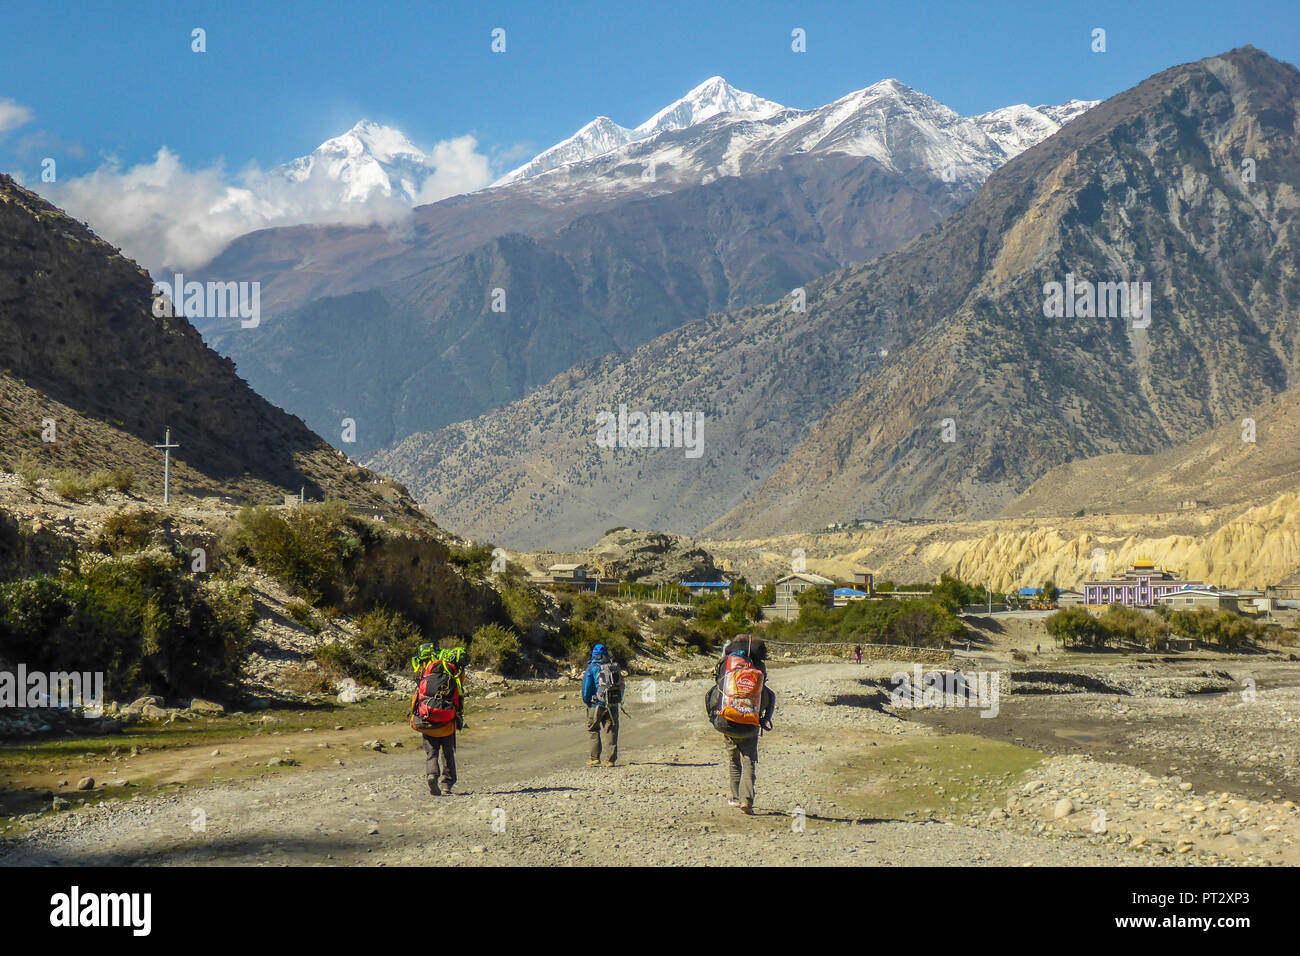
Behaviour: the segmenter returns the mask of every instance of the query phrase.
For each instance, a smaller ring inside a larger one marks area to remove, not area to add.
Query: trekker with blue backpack
[[[583,677],[582,698],[587,708],[587,725],[591,740],[589,766],[600,766],[603,740],[609,767],[616,766],[618,753],[619,710],[623,701],[624,681],[621,669],[611,658],[605,645],[598,643],[592,649],[590,660]]]
[[[751,816],[756,792],[756,765],[758,761],[758,740],[762,730],[772,730],[771,718],[775,708],[775,695],[768,686],[765,662],[766,648],[763,642],[748,635],[739,635],[724,647],[723,655],[715,668],[715,684],[706,694],[706,713],[711,723],[723,736],[729,771],[729,806]]]

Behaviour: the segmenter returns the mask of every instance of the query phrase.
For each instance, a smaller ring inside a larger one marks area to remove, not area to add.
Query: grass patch
[[[993,807],[1003,807],[1007,794],[1026,773],[1044,759],[1044,755],[1028,748],[969,735],[953,734],[895,742],[893,738],[882,739],[846,759],[841,758],[825,769],[829,772],[828,791],[839,795],[838,800],[866,817],[907,820],[917,817],[947,819],[973,814],[986,815]]]

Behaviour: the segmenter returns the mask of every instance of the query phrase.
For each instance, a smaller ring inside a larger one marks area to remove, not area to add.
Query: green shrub
[[[382,607],[367,612],[358,619],[358,633],[352,642],[357,651],[376,666],[389,670],[405,670],[424,641],[422,633],[416,625],[399,613]]]
[[[301,599],[295,598],[286,603],[285,610],[288,617],[314,634],[318,634],[324,628],[316,616],[311,606]]]
[[[251,600],[239,586],[223,582],[198,582],[178,556],[154,550],[119,558],[87,553],[68,563],[58,575],[25,579],[0,586],[0,657],[27,662],[31,666],[54,671],[103,671],[107,692],[115,696],[155,693],[167,696],[219,696],[238,686],[252,625]]]
[[[1119,605],[1110,605],[1098,619],[1098,623],[1106,630],[1108,642],[1126,642],[1139,644],[1150,650],[1157,650],[1166,646],[1168,638],[1172,632],[1172,626],[1161,617]]]
[[[640,635],[635,618],[624,608],[611,604],[589,591],[561,597],[561,610],[569,613],[561,634],[570,660],[578,664],[588,658],[592,647],[597,643],[604,643],[615,660],[626,666],[634,654],[634,646]]]
[[[1045,620],[1044,625],[1049,635],[1064,648],[1076,646],[1103,647],[1110,638],[1110,633],[1103,623],[1083,608],[1073,607],[1061,610],[1049,615]]]
[[[125,494],[134,487],[134,474],[130,469],[120,467],[109,471],[96,473],[96,480],[102,483],[103,487]]]
[[[327,601],[337,603],[346,600],[346,567],[363,552],[366,531],[362,523],[350,519],[340,502],[309,503],[286,511],[262,506],[240,509],[232,550],[279,579],[315,606]]]
[[[95,542],[95,547],[105,553],[120,554],[143,550],[149,546],[154,530],[160,526],[159,516],[157,512],[146,509],[136,509],[132,510],[120,509],[108,517]]]
[[[501,590],[501,600],[507,615],[514,626],[520,633],[527,634],[540,619],[542,612],[541,606],[532,589],[526,585],[506,585]]]
[[[492,670],[507,676],[516,675],[523,669],[525,662],[520,641],[516,635],[507,629],[495,624],[488,624],[477,629],[470,638],[468,646],[469,661],[471,666],[478,669]]]
[[[390,684],[386,674],[343,641],[320,646],[312,652],[312,657],[325,673],[335,681],[350,678],[360,683],[375,687],[388,688]]]
[[[451,548],[447,562],[464,570],[467,575],[478,578],[485,577],[489,572],[493,558],[494,545],[488,543],[465,548]]]
[[[91,497],[93,490],[90,482],[73,472],[61,472],[53,477],[51,488],[59,497],[72,502],[79,502]]]

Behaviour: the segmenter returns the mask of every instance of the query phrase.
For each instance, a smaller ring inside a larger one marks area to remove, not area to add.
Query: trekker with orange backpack
[[[417,690],[412,702],[410,726],[421,734],[426,757],[425,767],[428,790],[432,796],[450,795],[457,779],[455,760],[456,732],[464,727],[463,711],[464,703],[463,677],[465,649],[461,647],[439,651],[429,644],[421,646],[411,665],[417,676]]]
[[[728,758],[730,797],[728,805],[751,815],[756,791],[756,765],[758,761],[758,740],[762,730],[772,730],[771,718],[775,708],[775,695],[768,686],[765,663],[766,648],[763,642],[748,635],[739,635],[724,647],[723,655],[715,668],[715,685],[706,695],[706,713],[714,726],[724,737],[724,748]]]

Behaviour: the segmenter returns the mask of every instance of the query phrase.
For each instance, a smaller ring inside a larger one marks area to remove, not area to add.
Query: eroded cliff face
[[[881,527],[871,530],[736,541],[701,541],[728,569],[762,582],[789,570],[797,549],[803,549],[809,570],[848,581],[855,569],[867,570],[900,583],[935,580],[943,572],[1000,590],[1039,585],[1050,578],[1060,586],[1075,588],[1095,575],[1094,566],[1110,573],[1147,559],[1188,577],[1224,587],[1255,587],[1300,581],[1300,495],[1288,492],[1263,505],[1243,509],[1223,509],[1156,515],[1101,515],[1078,518],[1048,518]]]

